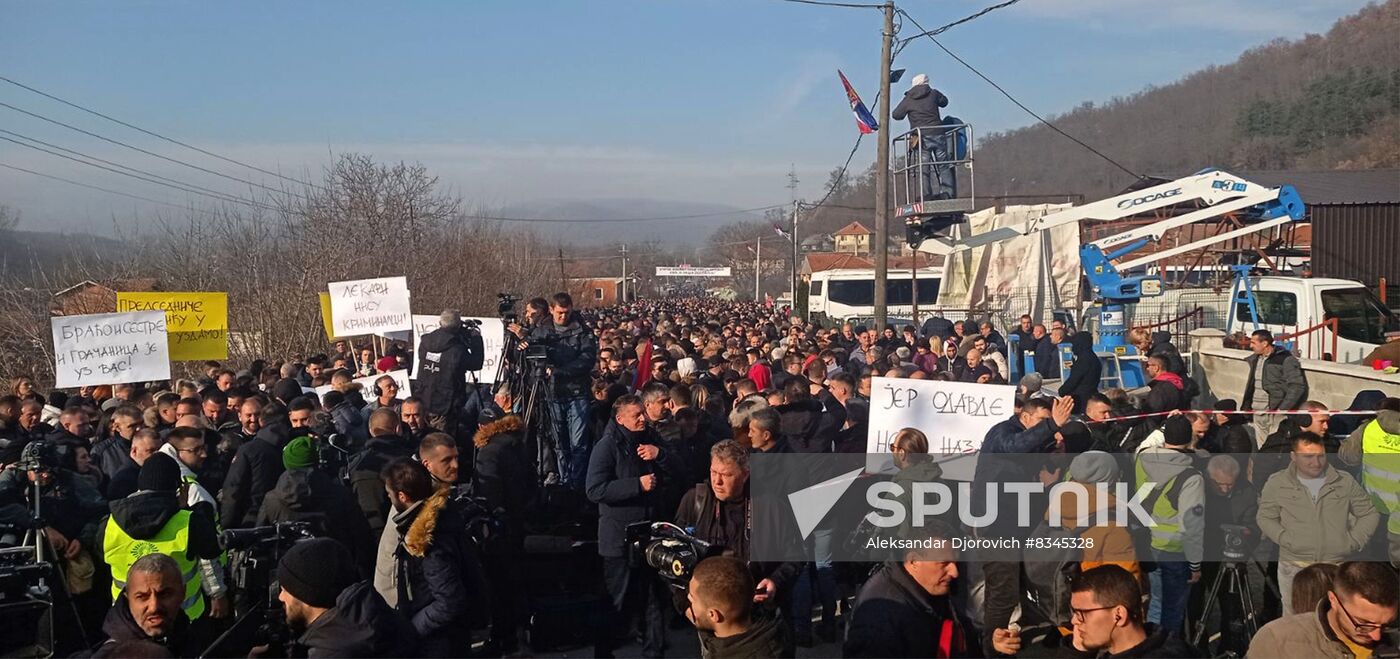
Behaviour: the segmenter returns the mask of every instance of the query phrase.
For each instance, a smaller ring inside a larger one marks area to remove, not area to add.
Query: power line
[[[855,3],[833,2],[818,0],[782,0],[785,2],[812,5],[833,7],[856,8],[883,8],[883,4],[865,4]]]
[[[43,178],[54,180],[85,188],[170,207],[213,215],[218,215],[214,212],[194,207],[181,206],[151,198],[93,185],[12,165],[0,162],[0,167],[22,172]]]
[[[275,208],[235,197],[224,195],[222,193],[210,194],[180,185],[168,183],[160,180],[139,174],[135,174],[67,155],[41,147],[29,144],[4,136],[0,136],[0,140],[6,141],[21,146],[100,169],[155,184],[194,194],[212,198],[221,201],[246,205],[250,207],[268,210],[276,210]]]
[[[19,108],[4,102],[0,102],[0,106],[41,120],[56,125],[114,144],[154,157],[214,175],[232,180],[275,193],[292,195],[304,199],[303,195],[287,190],[281,190],[231,175],[221,173],[204,167],[166,156],[117,140],[32,112]]]
[[[989,6],[973,14],[930,31],[926,31],[901,40],[900,45],[900,50],[910,42],[922,36],[936,36],[952,28],[974,20],[995,10],[1007,7],[1017,3],[1021,0],[1006,0],[1006,1],[995,5]]]
[[[186,192],[202,191],[225,201],[231,201],[237,203],[247,203],[247,200],[235,195],[159,175],[145,170],[131,167],[76,151],[8,130],[0,129],[0,132],[47,147],[93,161],[132,172],[129,176],[141,175],[136,178],[149,177],[165,181],[180,187],[180,189],[193,188]],[[11,142],[60,157],[66,156],[6,138],[1,138]],[[89,163],[77,160],[91,166],[96,166]]]
[[[0,74],[0,80],[71,107],[148,135],[224,161],[292,182],[318,189],[325,189],[320,186],[230,158],[132,124],[24,84],[4,76]]]
[[[1008,92],[977,69],[944,46],[934,36],[925,34],[925,36],[948,55],[989,84],[1017,106],[1043,124],[1128,174],[1139,180],[1143,177],[1110,157],[1079,139],[1061,129],[1023,104]],[[913,17],[903,10],[898,10],[906,17],[921,31],[927,32]]]
[[[815,204],[811,205],[802,204],[807,208],[811,210],[815,210],[823,206],[831,196],[835,190],[841,187],[842,181],[846,174],[850,164],[859,147],[865,133],[858,134],[856,141],[832,184],[827,191],[823,198]]]
[[[764,211],[772,209],[785,207],[789,204],[775,204],[762,207],[707,213],[684,215],[631,218],[592,218],[572,219],[550,218],[532,218],[466,214],[461,216],[466,219],[477,219],[490,221],[530,223],[625,223],[693,219],[725,216]]]

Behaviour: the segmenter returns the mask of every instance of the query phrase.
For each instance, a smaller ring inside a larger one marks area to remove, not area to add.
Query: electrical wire
[[[1141,180],[1142,176],[1105,154],[1063,130],[1035,112],[1018,100],[1003,88],[977,69],[944,46],[936,37],[926,34],[924,35],[944,52],[989,84],[1009,100],[1024,111],[1049,128],[1086,149],[1121,170],[1137,179]],[[903,10],[898,10],[906,17],[921,31],[928,32],[915,19]]]
[[[56,150],[134,173],[129,175],[137,178],[148,177],[161,180],[178,186],[182,189],[193,188],[187,192],[201,191],[216,196],[222,200],[238,203],[243,203],[248,201],[235,195],[159,175],[145,170],[131,167],[73,150],[5,129],[0,129],[0,133],[9,135]],[[11,142],[60,157],[65,157],[60,154],[30,145],[17,142],[8,138],[1,138]],[[91,163],[83,162],[91,166],[96,166]]]
[[[781,0],[792,3],[833,7],[856,8],[873,8],[882,9],[884,4],[865,4],[855,3],[833,2],[818,0]]]
[[[528,223],[627,223],[693,219],[737,215],[785,207],[789,204],[775,204],[761,207],[707,213],[683,215],[630,218],[594,218],[572,219],[548,218],[532,218],[466,214],[460,216],[466,219],[477,219],[489,221]]]
[[[275,172],[209,151],[113,117],[96,110],[91,109],[19,82],[0,74],[0,80],[52,100],[145,134],[221,160],[288,181],[319,189],[324,189],[319,185]]]
[[[989,6],[973,14],[935,29],[923,32],[901,40],[900,45],[900,50],[910,42],[922,36],[937,36],[950,29],[977,19],[993,11],[1013,5],[1021,1],[1019,0],[1006,0],[1006,1],[995,5]],[[903,9],[899,11],[903,14]]]
[[[29,174],[43,178],[58,181],[85,188],[174,208],[213,215],[219,215],[215,212],[195,207],[188,207],[143,196],[128,193],[99,186],[92,185],[57,176],[36,171],[29,169],[0,162],[1,167]]]
[[[278,210],[273,207],[231,196],[220,193],[212,194],[175,184],[168,183],[157,179],[124,171],[111,167],[66,155],[62,153],[22,142],[9,137],[0,136],[0,140],[6,141],[24,147],[114,173],[189,193],[211,198],[221,201],[232,203],[236,203],[263,210]]]
[[[287,190],[281,190],[238,177],[226,174],[174,158],[166,156],[65,123],[0,101],[0,106],[43,121],[56,125],[120,146],[154,157],[210,174],[242,183],[279,194],[287,194],[305,199],[303,195]]]

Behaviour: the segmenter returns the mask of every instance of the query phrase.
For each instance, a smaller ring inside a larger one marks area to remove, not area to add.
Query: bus
[[[873,269],[841,269],[814,273],[809,283],[808,296],[808,312],[814,321],[835,322],[874,317],[875,273]],[[908,269],[888,270],[886,293],[887,317],[912,318],[915,286],[914,272]],[[943,269],[939,267],[920,268],[917,273],[918,306],[922,309],[929,309],[935,306],[938,297]]]

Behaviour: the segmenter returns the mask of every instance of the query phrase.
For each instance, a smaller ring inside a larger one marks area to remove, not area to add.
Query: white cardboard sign
[[[484,342],[484,363],[481,371],[467,373],[468,382],[493,383],[499,373],[499,362],[503,348],[504,324],[500,318],[467,317],[463,320],[476,321],[480,323],[479,329]],[[421,355],[420,344],[422,336],[440,328],[439,316],[414,314],[412,318],[413,328],[414,362],[411,377],[417,379]]]
[[[410,296],[405,277],[399,276],[328,283],[333,328],[337,337],[354,336],[408,330],[412,329],[410,306]]]
[[[59,389],[96,385],[165,380],[170,378],[169,342],[165,311],[143,311],[137,312],[64,316],[50,318],[54,345],[56,385]]]
[[[898,432],[907,427],[918,429],[929,438],[929,453],[948,455],[972,454],[978,451],[987,432],[995,425],[1010,418],[1014,412],[1015,386],[995,385],[929,380],[897,379],[878,377],[872,379],[870,410],[867,439],[867,454],[875,457],[870,458],[872,471],[885,470],[890,443]],[[956,479],[963,469],[956,469],[947,476]]]

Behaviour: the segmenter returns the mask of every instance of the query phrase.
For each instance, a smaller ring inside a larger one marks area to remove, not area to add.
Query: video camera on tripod
[[[245,654],[249,648],[265,644],[273,648],[284,648],[294,638],[279,599],[280,587],[275,578],[277,566],[283,554],[297,541],[314,537],[311,524],[307,522],[285,522],[272,525],[243,529],[224,530],[219,537],[220,545],[228,552],[233,585],[237,590],[247,593],[262,593],[246,611],[240,611],[235,623],[207,648],[202,656],[228,656],[232,654]],[[241,643],[237,649],[227,643],[236,639]],[[249,637],[246,630],[256,622],[257,626]]]

